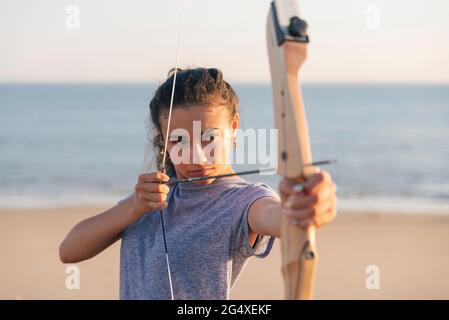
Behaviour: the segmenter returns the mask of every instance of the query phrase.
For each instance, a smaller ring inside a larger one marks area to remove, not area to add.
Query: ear
[[[231,128],[234,130],[238,129],[239,125],[239,114],[237,113],[235,113],[231,122]]]

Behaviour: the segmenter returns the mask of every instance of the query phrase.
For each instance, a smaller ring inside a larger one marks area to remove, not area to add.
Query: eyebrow
[[[220,128],[206,128],[206,130],[202,131],[201,134],[204,134],[205,131],[211,131],[216,130],[221,131]]]
[[[177,134],[179,135],[170,135],[169,140],[171,141],[175,141],[179,139],[180,136],[182,139],[187,138],[187,136],[181,135]]]
[[[201,135],[205,133],[205,131],[211,131],[216,130],[221,131],[221,129],[219,128],[207,128],[201,132]],[[178,138],[179,136],[183,137],[187,137],[185,135],[181,134],[170,134],[169,138]]]

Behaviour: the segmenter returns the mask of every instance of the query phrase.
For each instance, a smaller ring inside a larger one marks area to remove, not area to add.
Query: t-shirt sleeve
[[[258,235],[257,239],[253,245],[251,245],[248,238],[249,234],[248,218],[249,210],[253,203],[257,200],[264,197],[270,197],[279,199],[278,194],[270,187],[264,184],[254,184],[247,187],[242,193],[241,197],[239,197],[241,204],[240,208],[243,208],[236,220],[233,240],[233,254],[236,253],[244,257],[249,257],[253,256],[261,258],[266,257],[270,252],[274,243],[275,237],[262,235]]]
[[[133,192],[124,198],[118,201],[117,204],[118,205],[122,203],[130,198],[134,195],[134,192]],[[124,228],[121,233],[122,235],[123,236],[127,231],[133,224],[133,223],[129,225]]]
[[[117,204],[120,204],[125,201],[132,197],[134,194],[134,192],[130,194],[124,198],[118,201]]]

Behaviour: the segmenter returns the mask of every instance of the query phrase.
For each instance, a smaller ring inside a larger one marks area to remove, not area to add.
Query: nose
[[[207,158],[205,153],[201,145],[202,144],[193,144],[191,162],[192,164],[196,164],[203,165],[207,163]]]

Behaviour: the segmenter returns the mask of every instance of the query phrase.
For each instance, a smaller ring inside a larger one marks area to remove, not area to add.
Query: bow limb
[[[316,167],[304,165],[312,163],[312,159],[307,122],[300,87],[299,71],[307,55],[308,37],[306,33],[307,24],[299,18],[296,0],[276,0],[272,2],[267,21],[267,44],[271,74],[275,116],[275,123],[278,130],[278,174],[292,180],[303,181],[317,171]],[[316,247],[314,226],[304,229],[297,226],[288,224],[287,218],[283,216],[281,226],[282,270],[285,286],[285,299],[312,299],[316,265],[318,261],[318,254]]]

